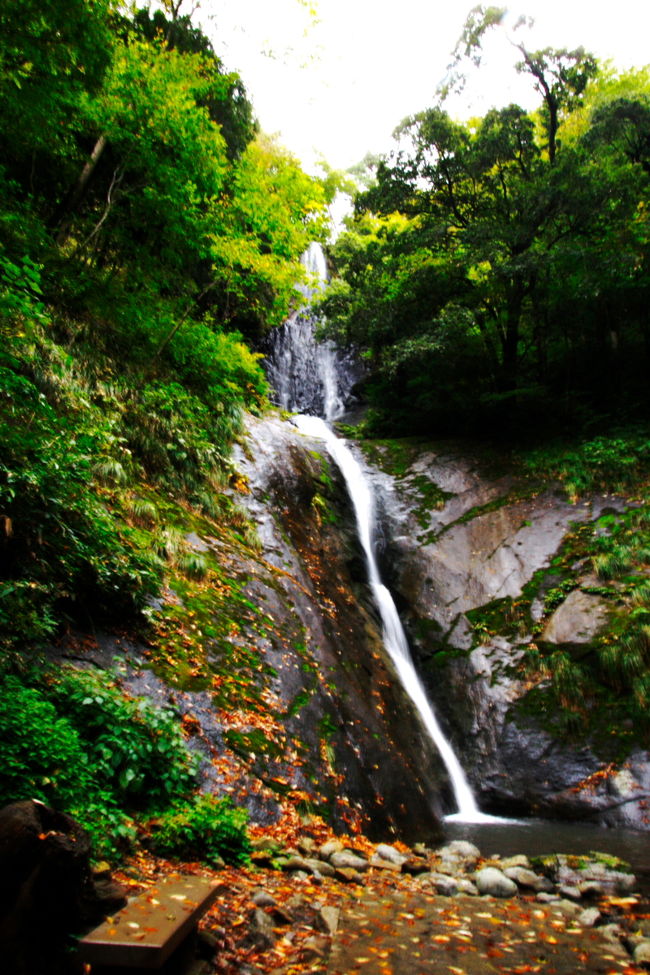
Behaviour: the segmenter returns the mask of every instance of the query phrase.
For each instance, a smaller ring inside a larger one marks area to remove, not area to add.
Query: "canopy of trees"
[[[0,10],[0,405],[0,648],[49,635],[67,613],[134,610],[160,582],[161,552],[137,534],[128,510],[153,504],[135,496],[144,483],[213,513],[219,502],[215,487],[228,473],[227,454],[244,408],[255,409],[265,402],[266,384],[258,357],[246,343],[286,318],[300,297],[295,286],[304,273],[299,260],[309,241],[325,237],[328,184],[305,175],[295,158],[260,133],[243,82],[220,62],[209,41],[173,3],[155,13],[134,9],[129,16],[116,0],[5,0]]]
[[[511,104],[463,124],[451,118],[441,102],[404,121],[397,130],[398,148],[377,164],[374,183],[357,197],[355,215],[333,250],[337,276],[323,306],[332,333],[363,348],[371,364],[368,392],[380,426],[406,430],[473,429],[518,424],[574,422],[601,415],[636,415],[647,407],[647,378],[650,352],[648,218],[650,111],[650,76],[646,70],[619,76],[598,69],[594,59],[580,49],[529,51],[518,42],[519,70],[530,77],[542,101],[533,113]],[[476,51],[483,32],[498,21],[493,12],[477,10],[469,27],[462,54]]]

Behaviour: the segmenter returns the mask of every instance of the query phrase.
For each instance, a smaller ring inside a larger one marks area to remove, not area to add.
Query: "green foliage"
[[[165,41],[169,48],[184,53],[200,54],[204,56],[207,69],[218,76],[221,83],[198,100],[208,111],[212,120],[218,123],[227,145],[229,158],[239,157],[254,136],[257,129],[252,107],[241,79],[236,73],[228,73],[216,56],[209,40],[200,30],[192,25],[190,17],[183,15],[170,20],[159,10],[152,12],[146,8],[134,11],[132,27],[136,34],[149,41]]]
[[[568,424],[595,428],[594,413],[604,429],[610,417],[647,415],[647,317],[648,297],[650,80],[646,71],[599,77],[594,59],[582,49],[532,51],[515,41],[522,58],[517,68],[531,79],[541,98],[536,113],[511,104],[463,124],[453,120],[441,101],[401,122],[396,150],[376,163],[376,181],[357,196],[355,215],[331,252],[336,275],[322,303],[329,335],[358,345],[366,355],[369,376],[364,387],[372,408],[370,427],[375,435],[464,432],[530,436],[531,427],[551,436]],[[456,70],[462,61],[480,62],[484,34],[502,23],[501,9],[477,7],[469,16],[446,87],[452,89],[463,80]]]
[[[522,458],[523,464],[532,474],[555,478],[562,482],[570,498],[574,500],[581,496],[595,491],[620,492],[631,488],[650,474],[650,440],[644,430],[631,429],[612,436],[601,436],[570,446],[551,444],[534,451],[528,451]]]
[[[45,802],[56,802],[67,807],[85,791],[90,791],[93,784],[82,742],[78,733],[69,722],[58,714],[54,706],[40,690],[24,686],[17,677],[6,675],[3,680],[0,702],[0,724],[2,728],[3,751],[1,801],[3,805],[8,802],[33,797]]]
[[[41,268],[26,256],[16,263],[12,262],[0,252],[0,321],[7,327],[8,322],[13,322],[15,327],[24,327],[30,319],[44,320],[40,301],[42,293],[41,282]]]
[[[0,434],[4,446],[0,462],[0,511],[8,518],[11,528],[4,537],[5,560],[0,574],[4,595],[0,621],[0,649],[20,646],[22,641],[38,638],[51,633],[53,620],[67,604],[72,612],[82,612],[83,603],[90,601],[97,613],[112,611],[135,612],[157,587],[161,568],[155,558],[131,545],[124,527],[112,516],[95,487],[95,458],[110,459],[114,441],[111,419],[89,411],[85,414],[56,412],[34,381],[20,374],[21,361],[0,357]]]
[[[158,383],[146,386],[129,406],[126,418],[130,447],[150,475],[158,481],[189,493],[210,476],[217,476],[222,469],[225,458],[218,445],[225,441],[216,430],[215,418],[203,401],[178,383]]]
[[[150,842],[152,850],[161,856],[200,860],[210,863],[218,863],[222,861],[233,864],[244,864],[248,862],[251,848],[246,831],[247,815],[245,810],[234,807],[228,798],[218,799],[210,795],[205,795],[184,806],[170,810],[155,823]]]
[[[115,684],[93,673],[65,670],[50,683],[48,692],[53,702],[75,728],[85,743],[89,760],[101,782],[129,809],[150,809],[167,805],[171,800],[188,793],[194,783],[196,763],[187,750],[173,712],[153,707],[142,699],[130,699],[120,692]]]
[[[69,163],[74,153],[75,116],[79,111],[81,100],[88,92],[95,92],[101,83],[110,60],[112,46],[111,17],[116,5],[110,0],[5,0],[0,11],[0,129],[2,133],[3,159],[7,164],[10,177],[25,178],[25,168],[30,172],[32,192],[43,201],[49,196],[53,185],[60,189],[60,178],[70,173]]]
[[[135,838],[129,813],[163,808],[180,796],[186,795],[194,785],[195,763],[170,715],[138,700],[128,698],[111,682],[93,673],[70,669],[52,677],[35,676],[27,680],[6,673],[0,687],[0,733],[3,743],[3,762],[0,771],[0,804],[34,797],[74,815],[91,834],[96,854],[115,855]]]

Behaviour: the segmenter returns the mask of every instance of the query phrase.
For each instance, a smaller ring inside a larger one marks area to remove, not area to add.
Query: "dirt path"
[[[486,975],[493,973],[516,975],[538,972],[548,975],[576,975],[580,973],[598,973],[604,975],[631,975],[643,971],[632,964],[620,945],[609,941],[600,929],[581,927],[571,913],[557,905],[524,900],[502,901],[491,898],[461,897],[451,899],[416,891],[401,890],[377,896],[369,890],[354,904],[343,910],[327,968],[328,975]]]

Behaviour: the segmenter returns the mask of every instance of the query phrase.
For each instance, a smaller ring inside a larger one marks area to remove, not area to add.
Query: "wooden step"
[[[217,882],[200,877],[179,875],[165,880],[137,896],[124,908],[80,940],[78,949],[81,960],[90,965],[93,972],[109,969],[155,970],[161,968],[170,956],[197,927],[198,921],[214,901],[219,886]]]

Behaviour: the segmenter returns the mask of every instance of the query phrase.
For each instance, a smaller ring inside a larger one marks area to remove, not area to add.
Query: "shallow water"
[[[650,884],[650,835],[646,832],[604,828],[582,823],[570,823],[537,819],[521,819],[489,823],[464,823],[444,821],[443,827],[446,840],[465,839],[475,844],[484,856],[495,854],[506,856],[521,854],[533,856],[557,853],[580,854],[596,851],[612,854],[630,863],[636,873],[643,876],[644,888]]]

